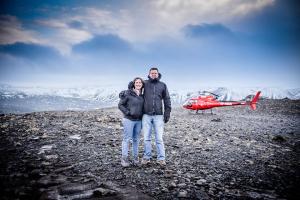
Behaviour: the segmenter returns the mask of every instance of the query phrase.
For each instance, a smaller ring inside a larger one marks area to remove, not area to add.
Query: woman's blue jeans
[[[141,120],[137,121],[133,121],[126,118],[123,118],[123,125],[124,129],[123,133],[122,150],[122,157],[124,158],[128,158],[129,146],[130,141],[132,140],[132,154],[134,159],[136,159],[138,156],[139,139],[142,125],[142,121]]]

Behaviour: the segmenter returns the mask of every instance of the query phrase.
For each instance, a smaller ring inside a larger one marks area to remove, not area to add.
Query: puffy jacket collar
[[[137,95],[133,89],[129,89],[127,90],[121,91],[119,94],[119,98],[123,99],[124,98],[128,95],[130,95],[137,96]]]
[[[136,96],[137,96],[137,95],[133,88],[128,90],[131,95]]]
[[[150,82],[156,82],[160,81],[160,80],[162,76],[159,72],[158,74],[158,78],[152,79],[148,74],[148,78]]]

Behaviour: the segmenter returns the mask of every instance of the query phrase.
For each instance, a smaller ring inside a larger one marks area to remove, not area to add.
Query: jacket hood
[[[128,89],[130,90],[134,88],[134,82],[132,81],[131,80],[128,84]]]
[[[119,98],[121,98],[122,99],[126,97],[126,95],[131,94],[133,94],[134,96],[135,92],[133,91],[134,85],[133,81],[130,81],[128,84],[128,90],[124,90],[119,93]]]
[[[123,99],[124,97],[125,99],[126,94],[126,90],[122,91],[119,93],[119,98]]]
[[[153,82],[157,81],[161,81],[160,80],[162,76],[159,72],[158,74],[158,78],[152,79],[148,74],[148,77],[149,81]]]

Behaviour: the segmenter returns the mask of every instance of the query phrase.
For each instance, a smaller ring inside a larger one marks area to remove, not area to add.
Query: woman
[[[123,131],[122,152],[121,164],[123,167],[127,167],[130,165],[128,157],[129,145],[130,140],[132,140],[132,146],[133,164],[138,166],[139,162],[138,151],[139,142],[139,138],[142,126],[143,106],[144,100],[142,92],[143,92],[144,83],[143,79],[138,77],[128,84],[128,90],[123,91],[119,94],[120,100],[118,106],[122,112],[124,116],[123,121],[124,133]]]

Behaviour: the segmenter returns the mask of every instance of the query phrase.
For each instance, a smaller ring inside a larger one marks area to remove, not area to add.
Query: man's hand
[[[170,115],[168,114],[164,114],[164,123],[167,123],[169,121],[170,117]]]

